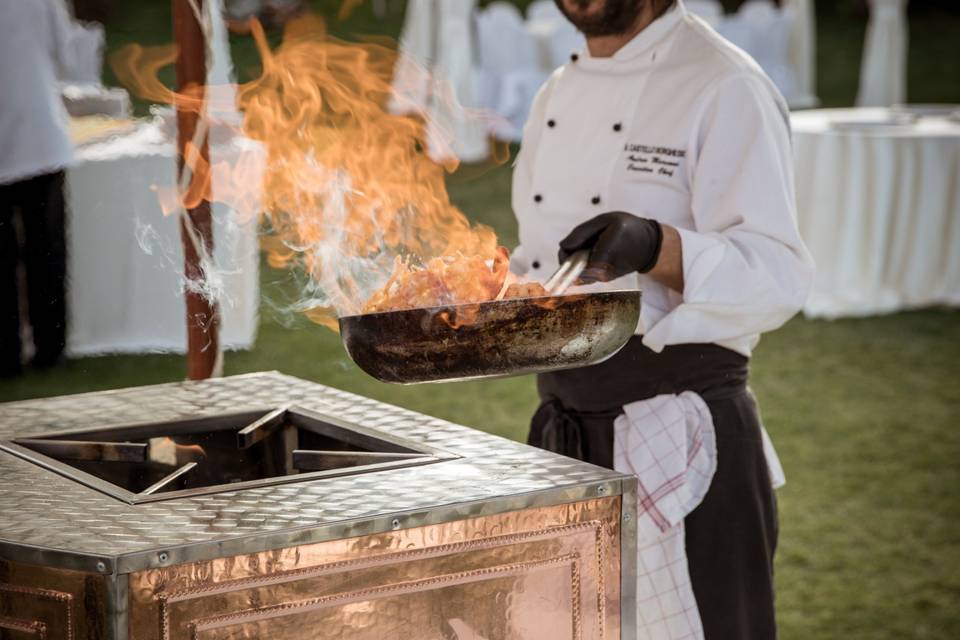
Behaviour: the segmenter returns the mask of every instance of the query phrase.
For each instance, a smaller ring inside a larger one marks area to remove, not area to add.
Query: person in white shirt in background
[[[781,472],[747,385],[749,357],[762,332],[778,328],[800,309],[812,282],[813,262],[796,229],[788,110],[781,96],[755,62],[685,10],[681,0],[555,0],[563,12],[587,37],[587,48],[554,73],[535,99],[515,167],[512,198],[521,241],[511,265],[516,274],[544,280],[573,251],[590,249],[590,261],[582,279],[595,288],[641,288],[644,297],[637,334],[619,353],[599,365],[538,375],[541,403],[531,423],[530,444],[637,475],[639,482],[638,618],[643,638],[759,639],[776,637],[772,572],[778,525],[773,487]]]
[[[62,0],[0,0],[0,376],[18,375],[21,368],[20,310],[17,271],[21,243],[26,274],[28,308],[35,349],[33,364],[38,367],[46,367],[58,362],[65,345],[66,316],[65,285],[66,272],[64,170],[71,158],[72,147],[66,130],[67,115],[59,91],[58,80],[71,63],[69,47],[71,23]],[[17,225],[22,231],[22,243],[18,241]]]

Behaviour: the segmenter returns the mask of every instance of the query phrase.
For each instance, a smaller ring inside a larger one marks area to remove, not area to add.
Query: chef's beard
[[[586,16],[570,13],[565,6],[565,0],[554,0],[560,10],[575,27],[587,37],[594,37],[618,35],[626,33],[638,22],[648,0],[604,0],[602,10]],[[568,0],[575,6],[582,9],[589,7],[593,0]]]

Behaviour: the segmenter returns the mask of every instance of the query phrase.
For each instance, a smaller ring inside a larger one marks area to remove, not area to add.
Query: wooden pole
[[[202,290],[205,276],[200,257],[188,230],[188,218],[192,225],[196,239],[205,247],[207,255],[213,255],[212,215],[209,201],[203,200],[196,207],[189,209],[181,220],[181,238],[184,250],[185,276],[189,285],[185,290],[187,331],[187,379],[205,379],[214,375],[219,360],[219,311],[216,304],[196,290]],[[179,51],[175,67],[178,93],[203,97],[206,83],[206,45],[203,31],[188,0],[173,0],[174,35]],[[184,161],[187,144],[193,139],[200,114],[177,105],[177,158],[178,174],[184,172]],[[209,162],[209,147],[205,136],[199,150],[202,161]],[[203,0],[195,0],[195,5],[203,11]]]

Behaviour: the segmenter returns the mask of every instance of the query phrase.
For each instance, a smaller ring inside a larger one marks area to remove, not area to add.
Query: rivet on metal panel
[[[605,495],[607,492],[607,487],[604,485],[600,485],[602,486],[598,487],[597,492],[600,495]]]
[[[104,573],[107,571],[107,567],[105,563],[102,561],[98,561],[96,564],[96,570],[99,572]]]
[[[623,520],[628,523],[631,519],[631,517],[629,513],[625,513],[623,516]]]
[[[392,521],[392,529],[397,531],[400,527],[400,520],[396,518],[395,517]]]
[[[161,552],[158,554],[158,558],[161,563],[165,563],[169,560],[169,556],[167,552]]]

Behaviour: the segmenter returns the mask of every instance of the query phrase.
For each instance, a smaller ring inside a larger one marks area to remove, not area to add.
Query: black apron
[[[613,468],[613,423],[624,405],[663,394],[677,394],[687,390],[699,393],[710,409],[716,433],[718,465],[705,499],[685,518],[686,546],[689,572],[707,640],[762,640],[775,638],[773,559],[778,534],[776,503],[764,454],[758,408],[747,386],[749,359],[737,353],[710,343],[670,346],[658,354],[643,345],[639,336],[634,338],[615,356],[598,365],[537,375],[541,403],[532,420],[528,444],[609,468]]]

